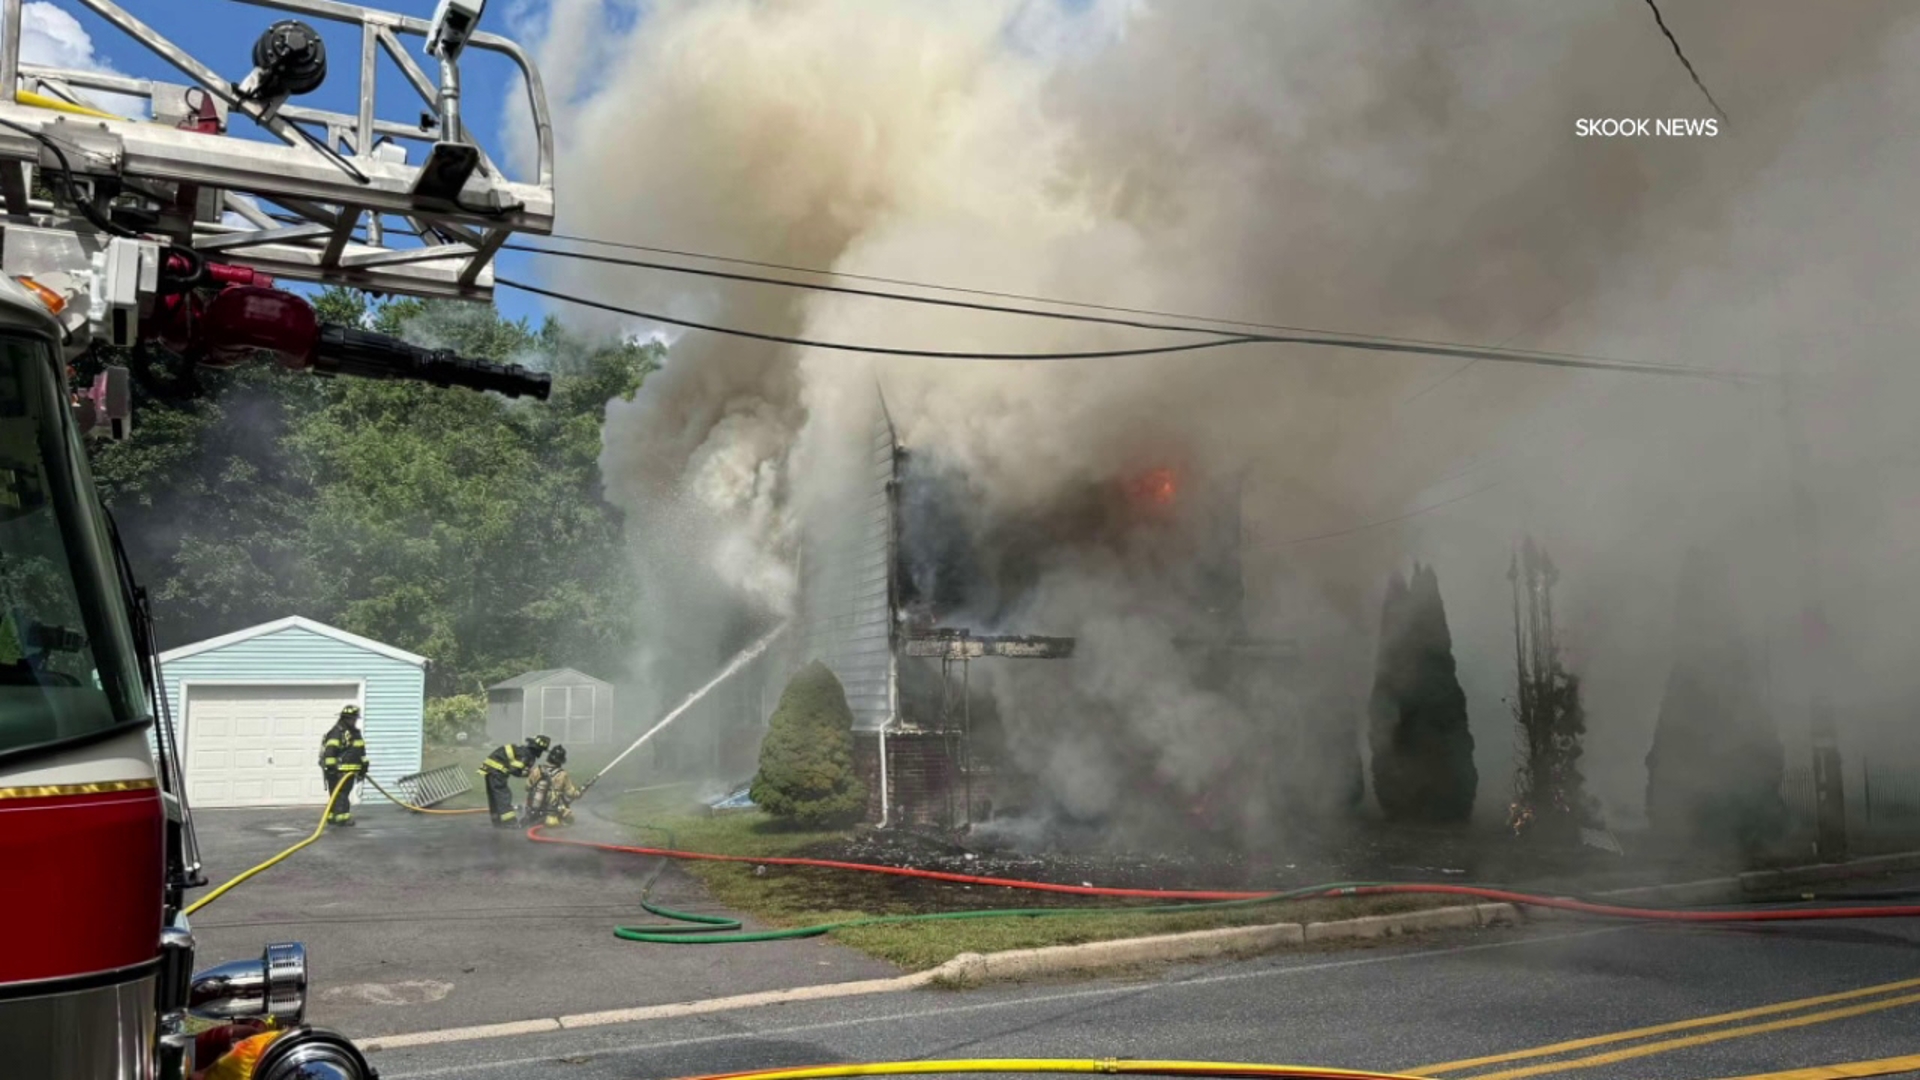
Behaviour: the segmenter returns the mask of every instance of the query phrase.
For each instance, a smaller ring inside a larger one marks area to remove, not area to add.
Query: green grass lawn
[[[492,747],[472,744],[461,746],[426,746],[423,755],[422,772],[452,764],[460,766],[473,785],[471,791],[434,805],[434,809],[464,809],[486,806],[485,792],[480,779],[475,773],[485,755],[491,751]],[[376,791],[372,797],[384,801]]]
[[[841,929],[831,935],[845,944],[914,971],[931,968],[963,952],[989,952],[1264,923],[1324,921],[1457,904],[1457,897],[1408,896],[1330,899],[1184,913],[1085,914],[927,922]],[[751,864],[689,861],[679,864],[706,887],[717,902],[777,927],[796,927],[873,915],[905,914],[952,908],[1079,906],[1099,901],[988,887],[973,889],[842,871],[774,867],[761,876]],[[787,830],[759,811],[706,815],[701,808],[662,792],[622,794],[605,813],[608,818],[634,829],[637,842],[664,847],[669,832],[678,848],[725,854],[772,857],[795,855],[848,834],[836,830]]]

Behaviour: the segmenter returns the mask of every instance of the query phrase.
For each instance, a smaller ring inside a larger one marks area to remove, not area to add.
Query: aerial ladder
[[[260,957],[199,971],[183,894],[203,882],[180,759],[145,602],[90,478],[82,437],[127,438],[133,422],[128,369],[95,361],[80,380],[78,362],[139,348],[181,363],[223,367],[262,360],[308,375],[404,379],[545,399],[548,374],[417,346],[362,326],[327,324],[289,283],[349,286],[378,294],[488,301],[496,252],[516,233],[550,233],[555,213],[553,130],[538,70],[516,43],[478,29],[484,0],[443,0],[430,20],[329,0],[202,0],[203,18],[255,18],[261,31],[250,55],[198,57],[111,0],[68,0],[112,27],[111,55],[143,49],[180,76],[172,82],[22,62],[23,0],[0,0],[0,490],[0,668],[0,899],[11,937],[0,953],[0,1070],[13,1080],[188,1079],[250,1047],[244,1074],[267,1080],[373,1077],[351,1041],[305,1024],[307,955],[298,943],[269,944]],[[461,58],[477,51],[497,53],[517,66],[524,85],[530,176],[511,180],[461,118]],[[311,108],[299,100],[341,73],[327,40],[357,42],[357,110]],[[378,113],[377,76],[384,68],[411,86],[421,105],[405,118]],[[10,568],[27,568],[33,587],[18,586]]]

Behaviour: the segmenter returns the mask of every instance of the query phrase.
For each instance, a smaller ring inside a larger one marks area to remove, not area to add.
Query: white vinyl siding
[[[820,502],[835,509],[807,522],[804,533],[808,546],[802,560],[800,664],[816,659],[826,664],[841,682],[858,731],[876,731],[887,725],[893,716],[892,687],[894,659],[891,640],[891,566],[894,526],[892,486],[895,468],[896,440],[891,423],[877,399],[872,406],[871,424],[858,447],[849,447],[844,474],[837,477],[837,497]]]

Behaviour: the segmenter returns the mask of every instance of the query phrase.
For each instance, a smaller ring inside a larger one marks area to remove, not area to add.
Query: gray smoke
[[[1732,117],[1713,139],[1579,139],[1577,118],[1711,115],[1640,3],[1335,3],[935,0],[664,0],[636,15],[622,4],[563,4],[544,49],[546,70],[575,70],[583,41],[605,62],[599,80],[568,82],[561,122],[562,231],[764,260],[1287,324],[1598,353],[1746,372],[1819,374],[1808,398],[1822,588],[1847,662],[1843,716],[1895,715],[1914,694],[1895,582],[1916,580],[1914,437],[1903,413],[1915,380],[1895,345],[1913,339],[1914,122],[1918,16],[1902,2],[1668,4],[1668,20]],[[795,602],[796,519],[859,428],[877,382],[907,445],[968,479],[969,510],[983,521],[1034,511],[1069,491],[1174,453],[1203,474],[1246,470],[1247,581],[1257,630],[1296,637],[1310,659],[1284,707],[1351,725],[1362,712],[1381,584],[1409,556],[1437,565],[1476,730],[1483,806],[1505,804],[1512,669],[1508,545],[1530,530],[1563,568],[1561,637],[1588,690],[1590,785],[1617,818],[1637,814],[1653,720],[1670,661],[1671,586],[1687,546],[1714,548],[1735,568],[1752,625],[1776,642],[1767,699],[1791,732],[1808,682],[1787,654],[1793,624],[1779,418],[1770,389],[1277,347],[1137,360],[1022,365],[871,360],[690,333],[636,401],[610,415],[604,464],[651,588],[645,663],[668,701]],[[1260,723],[1195,684],[1154,626],[1134,619],[1127,564],[1089,561],[1048,575],[1023,613],[1030,628],[1082,637],[1071,688],[998,679],[1011,742],[1056,775],[1070,803],[1095,810],[1116,776],[1100,723],[1128,733],[1177,785],[1200,789]],[[1136,346],[1164,336],[596,268],[557,270],[567,288],[687,317],[816,338],[955,349],[1041,350]]]

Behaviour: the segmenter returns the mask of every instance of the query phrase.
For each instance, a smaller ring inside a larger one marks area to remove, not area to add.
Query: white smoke
[[[950,284],[1384,334],[1478,340],[1769,373],[1817,359],[1832,376],[1809,419],[1827,449],[1815,472],[1829,530],[1821,548],[1832,618],[1857,645],[1858,711],[1898,709],[1916,689],[1901,656],[1903,608],[1875,585],[1914,578],[1906,509],[1891,474],[1920,444],[1896,410],[1911,382],[1894,358],[1913,328],[1911,145],[1916,15],[1901,3],[1679,7],[1668,16],[1732,116],[1716,139],[1581,140],[1578,117],[1711,115],[1640,4],[1539,5],[1500,0],[1444,5],[899,0],[664,0],[637,15],[601,4],[560,5],[543,51],[550,72],[589,40],[607,67],[562,93],[562,230],[594,236]],[[1761,389],[1380,355],[1262,348],[1134,360],[1023,365],[876,360],[689,334],[633,404],[610,415],[604,466],[656,592],[655,671],[683,682],[740,643],[742,611],[785,612],[794,604],[795,513],[856,432],[853,419],[878,382],[907,445],[962,472],[979,518],[1029,511],[1080,485],[1177,454],[1201,472],[1249,469],[1247,575],[1261,629],[1295,636],[1310,659],[1294,707],[1344,724],[1361,714],[1382,581],[1408,555],[1437,565],[1480,748],[1482,803],[1504,804],[1510,721],[1500,700],[1512,678],[1507,551],[1521,531],[1540,535],[1562,568],[1562,635],[1589,691],[1589,775],[1615,812],[1632,813],[1666,666],[1672,578],[1688,545],[1718,546],[1747,571],[1754,625],[1784,632],[1779,424]],[[1038,629],[1081,636],[1071,710],[1003,708],[1014,715],[1099,716],[1146,742],[1181,784],[1197,785],[1263,727],[1196,688],[1153,629],[1131,624],[1128,567],[1075,566],[1047,581],[1026,613]],[[778,334],[945,349],[1047,351],[1139,346],[1173,336],[569,266],[554,271],[581,293]],[[1009,732],[1088,806],[1114,774],[1076,719]],[[1798,714],[1783,663],[1774,699],[1784,719]]]

